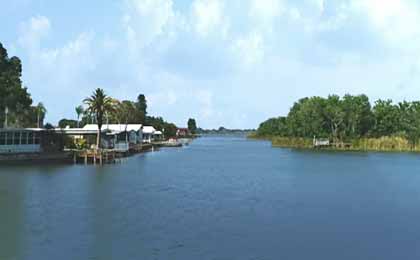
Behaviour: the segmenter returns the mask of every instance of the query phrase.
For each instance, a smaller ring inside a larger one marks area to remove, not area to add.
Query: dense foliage
[[[192,118],[190,118],[187,123],[188,127],[189,130],[191,134],[196,134],[197,132],[197,127],[196,120]]]
[[[335,142],[344,142],[362,138],[377,138],[387,136],[399,136],[405,138],[412,144],[416,144],[420,137],[420,102],[416,101],[412,102],[402,102],[395,104],[390,100],[377,100],[372,107],[367,96],[363,95],[354,96],[350,95],[346,95],[341,98],[336,95],[332,95],[327,98],[317,97],[303,98],[294,104],[286,117],[272,118],[262,123],[258,129],[256,135],[262,137],[268,137],[275,136],[280,137],[317,138],[328,138]]]
[[[9,58],[7,51],[0,42],[0,127],[33,127],[42,126],[46,111],[46,109],[40,104],[37,106],[32,106],[32,100],[27,88],[23,86],[21,78],[22,74],[22,65],[20,59],[17,57],[13,57]]]

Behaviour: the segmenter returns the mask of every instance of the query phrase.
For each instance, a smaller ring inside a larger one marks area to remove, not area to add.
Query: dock
[[[74,164],[82,162],[86,165],[90,163],[95,165],[97,164],[101,165],[104,164],[115,163],[115,160],[121,156],[123,154],[119,154],[116,150],[105,150],[107,149],[99,150],[93,149],[87,150],[73,150],[73,160]]]

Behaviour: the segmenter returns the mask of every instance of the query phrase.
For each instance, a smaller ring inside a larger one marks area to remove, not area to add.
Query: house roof
[[[154,134],[156,131],[156,129],[152,126],[143,126],[143,133],[146,134]]]
[[[55,131],[71,135],[82,135],[93,134],[97,134],[97,130],[89,130],[82,128],[56,128]]]
[[[101,130],[103,131],[108,130],[114,132],[137,131],[139,131],[142,129],[142,125],[140,124],[104,124]],[[97,131],[98,129],[98,125],[96,124],[89,124],[83,127],[84,130],[90,130]]]
[[[46,129],[40,128],[0,128],[0,132],[15,132],[26,131],[37,132],[46,131]]]
[[[157,135],[161,135],[164,134],[160,131],[155,131],[154,134]]]

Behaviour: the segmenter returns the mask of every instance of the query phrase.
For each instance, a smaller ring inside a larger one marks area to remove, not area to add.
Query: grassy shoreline
[[[365,138],[355,139],[349,142],[347,146],[343,147],[338,147],[334,146],[325,148],[316,148],[319,150],[342,151],[355,151],[388,152],[413,152],[420,153],[420,144],[418,141],[414,146],[406,139],[402,137],[395,136],[388,137],[372,138]],[[310,138],[295,138],[289,137],[267,136],[258,136],[254,134],[248,136],[248,138],[258,140],[266,140],[271,142],[273,147],[289,148],[300,149],[315,149],[313,146],[313,140]]]

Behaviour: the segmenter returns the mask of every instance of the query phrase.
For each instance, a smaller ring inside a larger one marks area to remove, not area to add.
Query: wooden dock
[[[97,150],[93,149],[91,150],[74,150],[73,153],[73,160],[74,164],[83,162],[85,164],[92,164],[96,165],[97,164],[101,165],[111,163],[115,163],[116,158],[121,158],[119,153],[117,151],[113,150]]]

